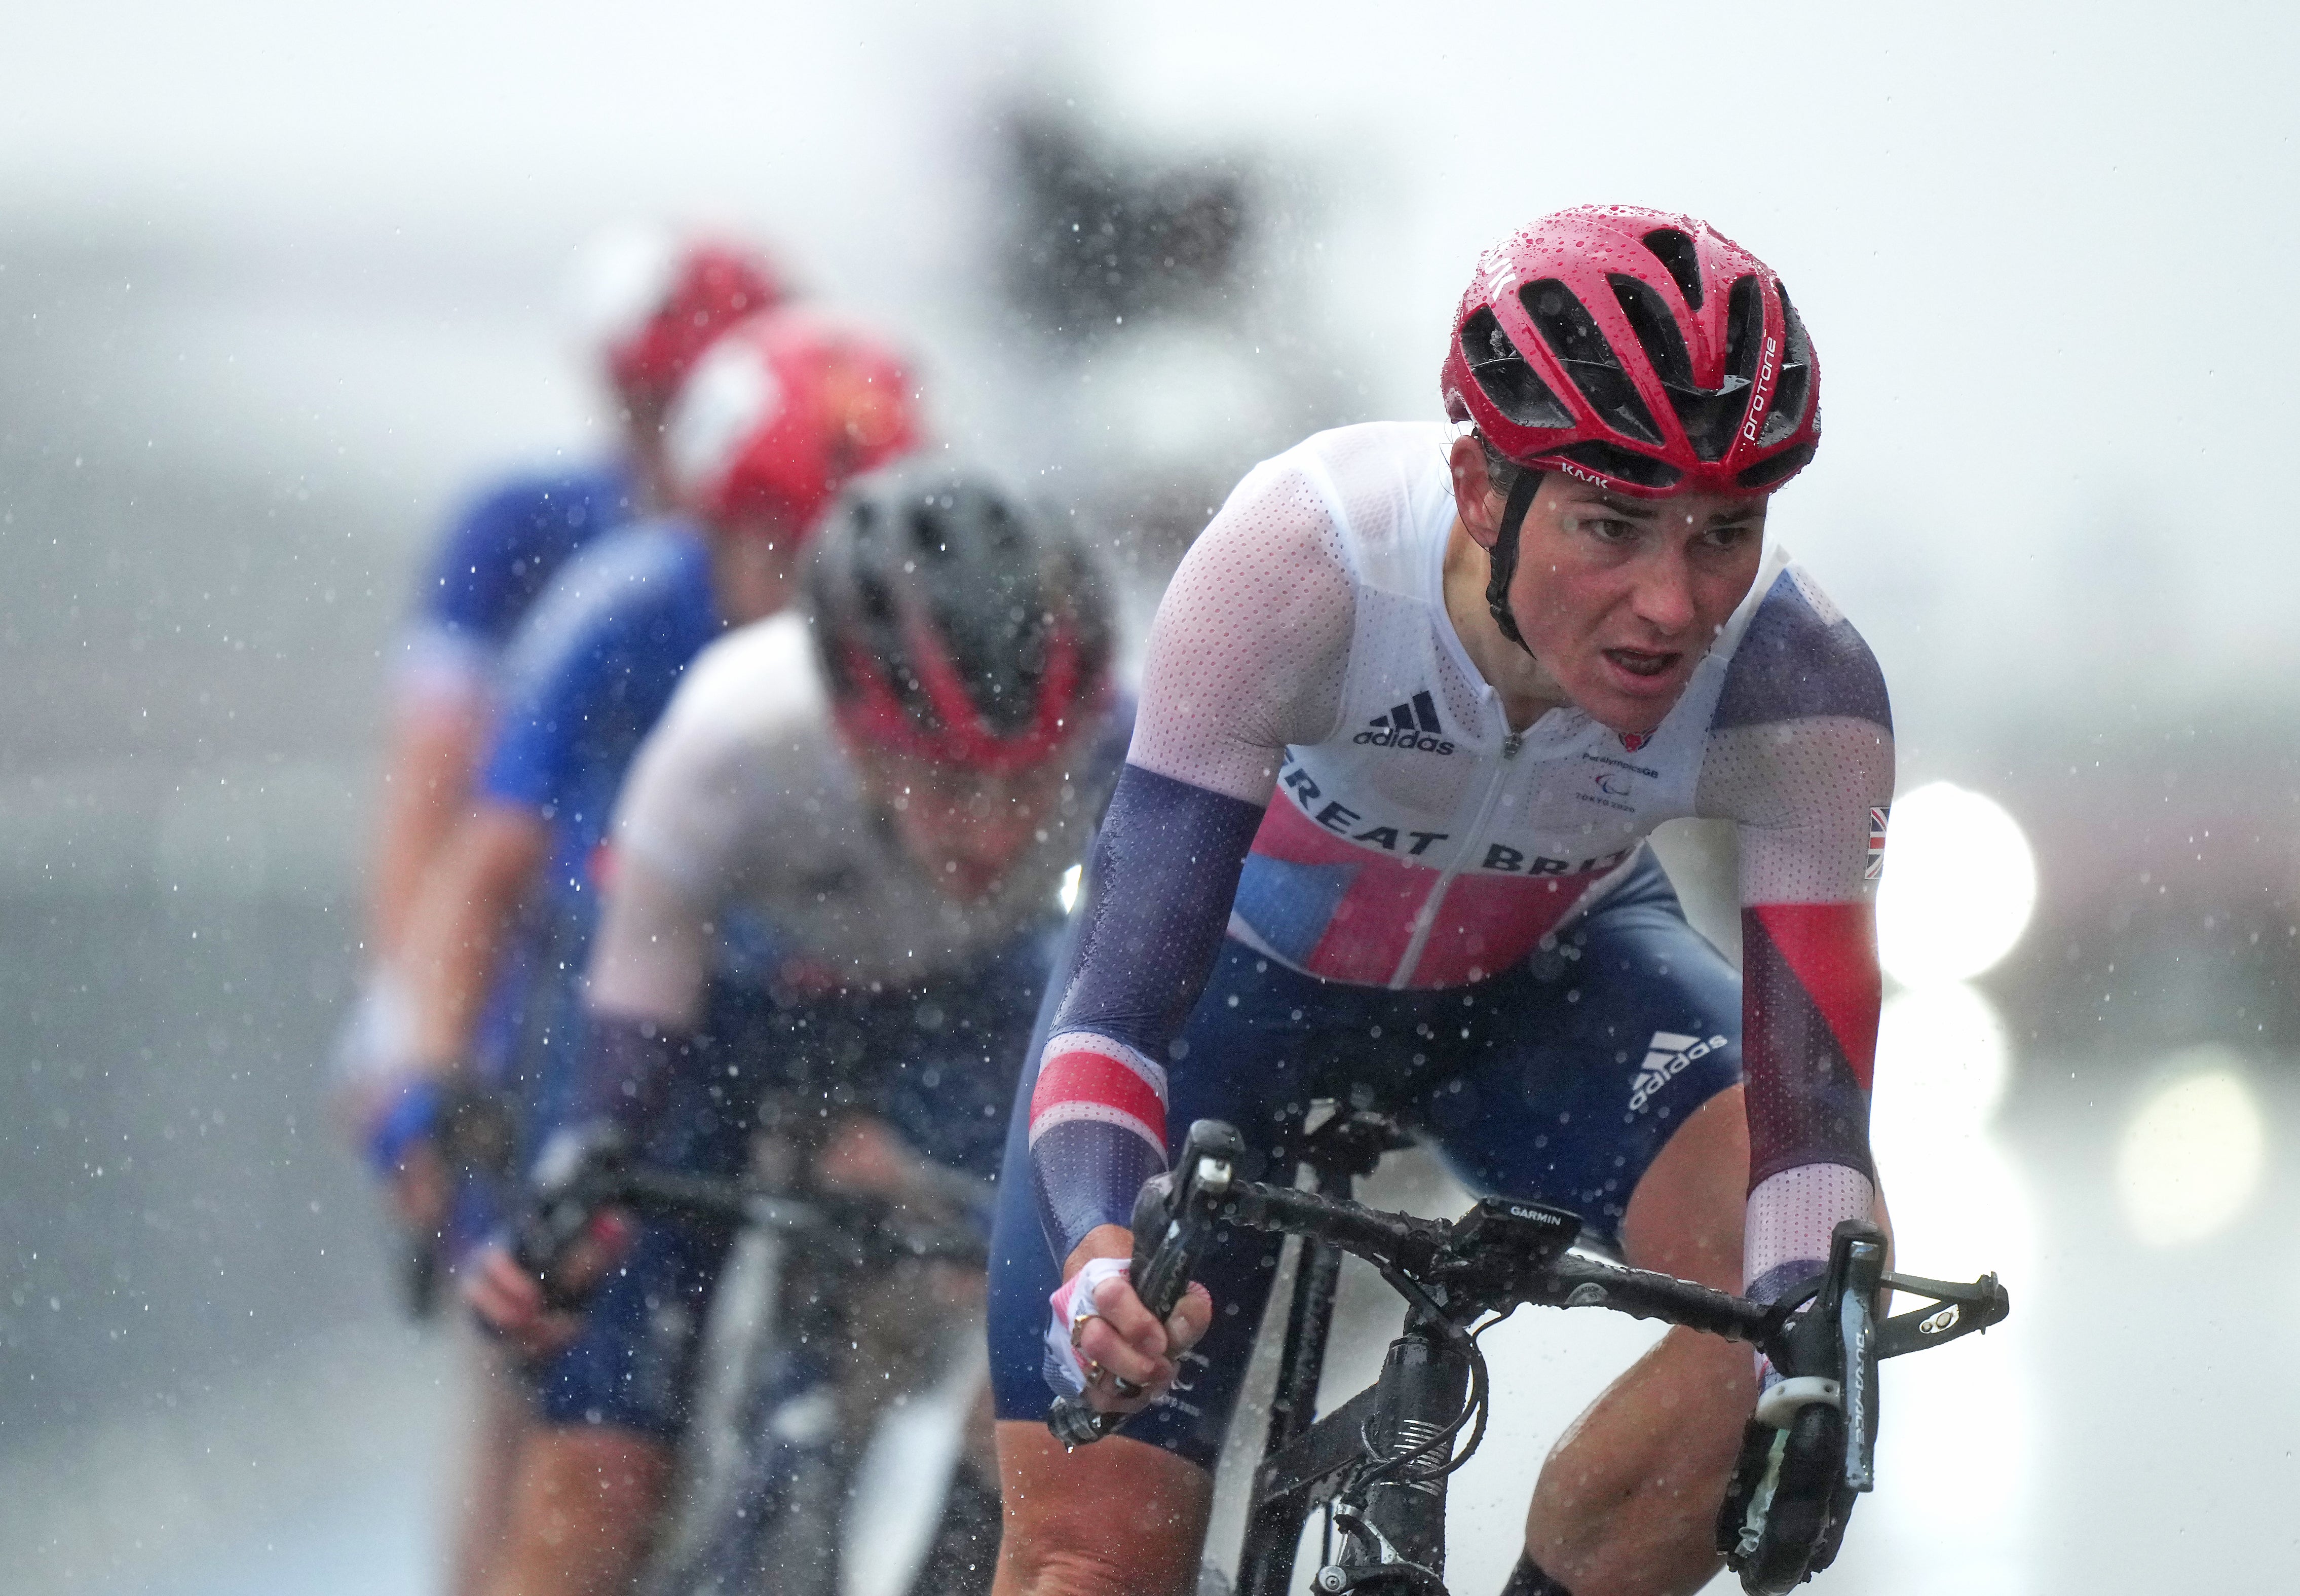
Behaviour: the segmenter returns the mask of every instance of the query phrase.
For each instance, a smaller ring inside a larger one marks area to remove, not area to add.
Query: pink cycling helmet
[[[664,426],[671,487],[681,505],[722,528],[768,518],[804,536],[848,480],[907,453],[917,442],[921,426],[909,375],[899,357],[874,335],[802,308],[768,312],[729,329],[704,354],[676,396]]]
[[[615,389],[635,411],[661,411],[713,340],[735,323],[785,302],[788,291],[779,273],[761,251],[721,238],[659,237],[626,251],[612,285],[601,285],[594,291],[612,299],[592,308],[599,323],[604,364]]]
[[[1685,490],[1730,493],[1777,489],[1813,457],[1820,432],[1818,370],[1811,342],[1776,273],[1703,220],[1632,206],[1584,206],[1552,213],[1487,251],[1457,311],[1440,385],[1451,418],[1469,421],[1509,460],[1646,498]]]

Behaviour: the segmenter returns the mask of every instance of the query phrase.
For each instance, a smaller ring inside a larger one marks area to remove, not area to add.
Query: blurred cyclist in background
[[[621,422],[615,455],[588,466],[512,476],[470,501],[449,525],[423,575],[396,661],[380,828],[376,845],[369,946],[379,964],[400,947],[423,877],[465,808],[493,712],[503,651],[530,606],[578,550],[610,528],[666,507],[662,423],[676,387],[717,335],[786,297],[779,274],[758,251],[732,242],[653,232],[626,236],[594,251],[577,292],[587,345],[597,351]]]
[[[767,1130],[813,1162],[812,1185],[986,1213],[1016,1075],[1063,920],[1057,896],[1121,761],[1129,715],[1112,695],[1111,604],[1097,569],[1067,524],[979,473],[920,462],[879,473],[853,486],[816,540],[801,610],[736,633],[700,659],[638,761],[616,811],[613,864],[591,965],[585,1115],[616,1127],[651,1160],[730,1177],[744,1171],[754,1135]],[[546,1309],[541,1288],[498,1246],[482,1251],[465,1289],[479,1311],[534,1358],[547,1434],[518,1492],[522,1513],[556,1514],[517,1534],[522,1592],[620,1590],[637,1565],[690,1407],[697,1343],[729,1244],[724,1234],[647,1224],[579,1318]],[[859,1315],[861,1350],[780,1347],[771,1379],[778,1414],[849,1369],[829,1446],[851,1465],[877,1407],[979,1342],[979,1277],[940,1305],[916,1278],[888,1282],[888,1297]],[[998,1528],[986,1402],[919,1590],[988,1590]],[[836,1589],[833,1569],[786,1569],[784,1589]]]
[[[412,997],[393,971],[424,882],[471,801],[472,785],[494,722],[506,646],[554,576],[599,535],[668,506],[662,427],[672,394],[713,338],[785,296],[779,273],[759,252],[729,242],[650,229],[604,240],[587,255],[573,295],[585,344],[597,353],[621,421],[617,453],[586,467],[511,478],[466,505],[449,528],[423,577],[394,670],[392,715],[371,903],[370,977],[339,1047],[347,1118],[371,1141],[380,1128],[379,1173],[394,1176],[401,1136],[381,1122],[412,1060]],[[437,1204],[434,1183],[417,1176],[417,1192],[394,1191],[405,1218],[413,1219]]]
[[[579,264],[571,306],[583,348],[597,361],[619,419],[615,450],[592,463],[512,475],[470,500],[450,522],[422,573],[389,679],[390,719],[371,889],[367,978],[338,1049],[338,1087],[346,1120],[392,1187],[396,1209],[411,1229],[413,1308],[427,1311],[440,1264],[437,1231],[446,1176],[423,1135],[443,1114],[436,1094],[404,1101],[412,1058],[412,1002],[393,970],[425,877],[470,803],[476,769],[494,722],[504,651],[526,614],[561,568],[597,536],[668,505],[662,426],[673,393],[713,338],[787,296],[781,273],[758,249],[731,239],[654,228],[625,231],[593,246]],[[455,1549],[451,1588],[470,1596],[484,1583],[490,1535]],[[499,1443],[512,1432],[514,1414],[504,1409],[479,1416],[479,1434]],[[465,1126],[464,1141],[489,1142],[494,1126],[485,1112],[466,1116],[445,1110]],[[496,1004],[496,1043],[504,1039],[514,983],[503,982]]]
[[[629,761],[692,659],[726,628],[775,613],[789,600],[804,540],[845,480],[908,449],[917,433],[908,374],[873,335],[798,309],[759,314],[723,334],[689,374],[662,426],[667,486],[687,513],[638,522],[596,542],[562,569],[507,648],[495,728],[473,806],[440,852],[396,968],[413,996],[410,1069],[374,1118],[370,1148],[379,1167],[393,1171],[410,1218],[442,1238],[477,1236],[492,1223],[486,1183],[454,1180],[437,1147],[444,1111],[475,1078],[500,1090],[512,1109],[511,1157],[524,1157],[564,1114],[579,1013],[577,988],[599,891],[594,869],[612,805]],[[513,956],[527,963],[503,1060],[475,1059],[483,1011],[498,973]],[[472,1542],[487,1543],[497,1495],[485,1471],[473,1493]],[[507,1428],[496,1425],[481,1440],[483,1452],[496,1459]]]

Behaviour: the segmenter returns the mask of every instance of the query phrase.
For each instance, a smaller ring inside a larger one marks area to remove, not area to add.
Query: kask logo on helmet
[[[1501,301],[1517,287],[1518,278],[1504,246],[1497,245],[1488,251],[1484,268],[1485,293],[1488,303]]]

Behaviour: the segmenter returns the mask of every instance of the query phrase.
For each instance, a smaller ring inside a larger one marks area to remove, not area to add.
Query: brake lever
[[[612,1202],[629,1155],[626,1140],[618,1131],[604,1129],[594,1135],[567,1134],[554,1138],[537,1164],[527,1209],[514,1225],[510,1252],[520,1268],[542,1284],[547,1303],[563,1309],[579,1304],[584,1293],[566,1292],[555,1276],[599,1211]]]
[[[1992,1272],[1969,1284],[1954,1284],[1887,1272],[1880,1279],[1885,1287],[1929,1300],[1927,1306],[1888,1318],[1877,1329],[1878,1357],[1881,1360],[1938,1346],[1976,1332],[1983,1332],[2004,1321],[2009,1315],[2009,1294]]]
[[[1200,1120],[1192,1124],[1175,1169],[1144,1184],[1132,1215],[1135,1243],[1129,1276],[1145,1307],[1162,1323],[1180,1302],[1215,1210],[1229,1193],[1245,1154],[1243,1141],[1235,1128],[1220,1121]],[[1114,1434],[1131,1416],[1095,1409],[1081,1394],[1056,1397],[1046,1418],[1049,1429],[1067,1451]]]

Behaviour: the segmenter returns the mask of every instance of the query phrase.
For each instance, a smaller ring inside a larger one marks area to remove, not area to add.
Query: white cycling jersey
[[[724,637],[700,656],[637,760],[614,814],[612,877],[591,968],[590,1003],[601,1010],[692,1025],[698,1018],[703,985],[727,950],[720,932],[739,928],[752,934],[741,955],[767,963],[751,977],[793,996],[916,984],[960,973],[1052,914],[1062,875],[1082,853],[1096,794],[1083,769],[1076,773],[1024,852],[985,899],[954,902],[902,844],[882,807],[868,794],[834,724],[805,618],[788,612]],[[1079,749],[1085,755],[1098,728],[1086,727]]]
[[[1696,814],[1735,819],[1745,830],[1745,898],[1751,902],[1830,902],[1864,897],[1874,806],[1889,796],[1890,744],[1874,719],[1838,716],[1782,723],[1772,704],[1720,705],[1733,661],[1761,605],[1777,594],[1817,634],[1844,626],[1833,605],[1777,548],[1662,725],[1645,738],[1618,735],[1572,707],[1554,709],[1520,735],[1462,647],[1444,607],[1443,570],[1454,507],[1443,425],[1361,425],[1318,435],[1258,468],[1232,495],[1194,569],[1187,563],[1162,610],[1131,761],[1163,774],[1258,802],[1270,791],[1268,740],[1282,741],[1276,789],[1233,903],[1230,934],[1300,970],[1356,984],[1434,987],[1473,982],[1515,961],[1596,897],[1659,823]],[[1238,636],[1212,607],[1247,618],[1273,569],[1293,577],[1296,608],[1322,600],[1325,614],[1288,616],[1285,635]],[[1249,523],[1283,516],[1296,547],[1256,548]],[[1794,769],[1749,754],[1752,741],[1796,742]],[[1234,713],[1205,713],[1224,689],[1204,677],[1227,667]],[[1265,649],[1282,655],[1267,669],[1239,670],[1238,655]]]
[[[1747,1234],[1752,1282],[1826,1254],[1829,1226],[1868,1209],[1866,1098],[1877,1025],[1879,982],[1869,916],[1893,785],[1893,742],[1884,684],[1867,647],[1815,583],[1775,551],[1664,721],[1648,736],[1621,736],[1571,707],[1553,710],[1519,735],[1462,647],[1446,607],[1442,574],[1455,511],[1448,454],[1454,434],[1441,424],[1373,423],[1319,433],[1248,473],[1184,561],[1159,609],[1129,762],[1188,787],[1266,807],[1227,909],[1230,935],[1307,974],[1369,986],[1466,986],[1513,963],[1592,903],[1656,825],[1687,814],[1736,822],[1747,958],[1744,1051],[1755,1180]],[[1163,1015],[1165,964],[1138,972],[1090,936],[1041,1066],[1033,1102],[1032,1141],[1042,1183],[1092,1192],[1069,1207],[1121,1217],[1135,1163],[1163,1164],[1163,1037],[1140,1017]],[[1111,890],[1131,903],[1193,901],[1158,882],[1162,870],[1212,871],[1225,860],[1150,844],[1179,819],[1150,818]],[[1158,927],[1153,946],[1196,947],[1189,926]]]

